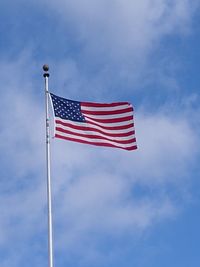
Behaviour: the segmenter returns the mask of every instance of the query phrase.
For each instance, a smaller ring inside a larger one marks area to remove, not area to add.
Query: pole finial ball
[[[49,67],[46,63],[44,66],[43,64],[43,69],[45,72],[49,71]]]

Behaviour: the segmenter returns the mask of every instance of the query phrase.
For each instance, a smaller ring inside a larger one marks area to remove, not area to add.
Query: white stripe
[[[91,128],[99,130],[105,133],[105,134],[108,133],[112,133],[116,134],[125,133],[132,131],[134,131],[134,127],[132,127],[132,126],[126,129],[120,130],[111,130],[103,129],[102,127],[95,125],[91,124],[88,122],[83,122],[85,123],[78,122],[67,120],[68,121],[64,120],[63,120],[59,118],[59,121],[61,121],[65,123],[67,122],[68,123],[75,126],[84,127],[91,127]],[[60,127],[66,127],[58,123],[56,124]]]
[[[60,136],[68,138],[72,138],[77,140],[81,140],[89,142],[93,142],[98,144],[99,142],[99,144],[103,143],[112,144],[112,145],[124,148],[132,147],[132,146],[136,145],[136,142],[133,142],[129,144],[120,144],[116,142],[107,140],[97,139],[93,139],[89,138],[79,137],[72,135],[63,133],[59,133]]]
[[[54,119],[53,128],[53,138],[55,135],[55,124],[56,126],[55,121],[55,112],[53,104],[53,102],[52,98],[51,93],[48,93],[50,101],[51,107],[52,107],[52,111]]]
[[[121,118],[129,116],[132,116],[133,114],[133,112],[128,112],[120,114],[104,115],[96,115],[84,114],[84,112],[82,112],[83,114],[86,118],[101,119],[110,119]]]
[[[97,122],[94,120],[87,118],[87,122],[89,126],[90,124],[90,122],[94,122],[96,124],[101,127],[101,126],[104,127],[112,127],[121,126],[128,125],[134,122],[132,121],[134,120],[123,121],[125,122],[111,123],[101,123]],[[55,117],[55,120],[58,119],[63,122],[66,123],[66,122],[70,123],[68,122],[72,123],[74,121],[62,119],[59,117]],[[86,122],[85,123],[83,122],[74,122],[75,124],[73,125],[80,125],[80,126],[84,124],[85,126]],[[91,126],[93,126],[92,124]]]
[[[117,141],[129,140],[133,138],[135,138],[135,137],[132,133],[130,136],[122,137],[116,137],[108,136],[104,134],[100,133],[96,132],[98,133],[91,131],[86,131],[73,129],[69,127],[65,127],[61,126],[60,128],[64,130],[67,130],[72,132],[73,133],[88,135],[100,136],[101,137],[106,138],[110,140]],[[60,130],[56,130],[57,132],[65,134],[61,131]],[[83,137],[78,137],[81,138]]]
[[[112,111],[121,110],[132,107],[132,105],[130,104],[123,104],[125,105],[121,105],[113,107],[92,107],[82,106],[81,104],[81,111],[85,111],[83,110],[88,111]]]

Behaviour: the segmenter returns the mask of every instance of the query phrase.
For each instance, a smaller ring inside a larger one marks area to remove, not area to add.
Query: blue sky
[[[1,88],[0,93],[1,111],[0,150],[1,164],[0,187],[0,267],[37,266],[47,266],[47,221],[45,155],[45,121],[43,64],[47,63],[50,67],[49,87],[52,92],[63,97],[76,100],[100,102],[131,101],[135,108],[136,137],[139,149],[131,153],[115,149],[101,148],[52,139],[52,167],[54,246],[55,267],[122,267],[178,267],[199,266],[200,226],[200,191],[199,142],[200,126],[199,65],[200,59],[199,0],[142,0],[138,1],[124,0],[75,0],[43,0],[27,1],[23,0],[7,1],[3,0],[0,4],[0,72]]]

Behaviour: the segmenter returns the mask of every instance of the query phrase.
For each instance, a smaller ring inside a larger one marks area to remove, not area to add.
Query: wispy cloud
[[[89,0],[84,2],[80,1],[76,2],[58,0],[60,1],[51,1],[51,5],[61,14],[63,19],[71,24],[79,37],[80,42],[84,43],[85,49],[90,56],[95,52],[98,59],[100,54],[104,55],[104,60],[108,61],[110,60],[125,59],[129,61],[127,57],[132,56],[135,58],[140,57],[144,57],[149,51],[157,47],[159,38],[167,34],[178,33],[183,33],[188,31],[190,27],[190,22],[198,1],[192,3],[188,0],[182,1],[178,0],[174,1],[156,0],[155,1],[145,0],[134,2],[129,0],[121,1],[93,1]]]

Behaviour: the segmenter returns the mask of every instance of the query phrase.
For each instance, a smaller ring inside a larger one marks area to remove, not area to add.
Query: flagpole
[[[44,72],[43,76],[45,80],[45,94],[46,114],[46,152],[47,180],[47,196],[48,216],[48,257],[49,267],[53,267],[53,244],[52,225],[52,209],[51,190],[51,177],[50,158],[50,132],[49,113],[49,104],[48,100],[49,96],[48,85],[49,72],[48,74],[49,69],[48,65],[45,64],[43,67]]]

